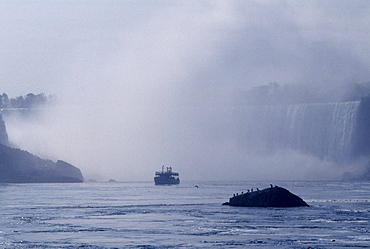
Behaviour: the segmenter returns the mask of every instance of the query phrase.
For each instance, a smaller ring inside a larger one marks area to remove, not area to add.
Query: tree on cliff
[[[9,98],[7,94],[3,93],[0,97],[0,108],[35,108],[45,106],[53,102],[54,98],[53,96],[47,96],[43,93],[40,93],[36,95],[32,93],[30,93],[24,96],[20,96],[13,98]]]

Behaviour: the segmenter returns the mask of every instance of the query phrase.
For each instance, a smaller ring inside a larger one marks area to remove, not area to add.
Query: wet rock
[[[231,199],[230,197],[229,202],[222,203],[225,205],[236,206],[253,207],[292,207],[305,206],[309,206],[305,201],[296,195],[292,194],[291,192],[286,189],[281,187],[276,186],[274,187],[268,188],[261,190],[234,195]]]
[[[10,147],[0,144],[0,183],[72,183],[83,182],[83,177],[80,169],[70,164],[60,160],[56,162],[56,163],[50,160],[44,160],[26,151]]]

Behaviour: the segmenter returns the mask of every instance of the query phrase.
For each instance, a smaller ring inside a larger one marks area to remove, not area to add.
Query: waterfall
[[[293,105],[286,108],[285,124],[287,125],[286,136],[286,146],[292,149],[297,149],[303,152],[309,153],[323,159],[328,159],[340,163],[340,162],[347,163],[352,159],[357,112],[360,102],[330,103]]]
[[[296,105],[262,106],[258,106],[246,108],[240,116],[244,115],[243,122],[244,133],[250,136],[245,138],[251,141],[257,141],[270,151],[284,148],[295,150],[312,155],[324,160],[330,160],[339,163],[347,163],[351,161],[354,155],[354,147],[355,139],[357,114],[360,105],[360,101],[355,101],[351,102],[331,103],[300,104]]]

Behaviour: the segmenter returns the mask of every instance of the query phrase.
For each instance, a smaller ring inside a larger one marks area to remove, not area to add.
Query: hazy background
[[[199,1],[175,1],[55,0],[51,1],[33,0],[0,1],[0,90],[12,97],[29,93],[56,94],[58,101],[54,108],[41,111],[33,119],[23,120],[16,116],[6,121],[10,140],[19,147],[45,158],[65,160],[79,167],[87,178],[113,179],[126,181],[152,180],[155,170],[160,170],[162,163],[179,172],[182,180],[200,180],[309,179],[336,178],[347,169],[292,151],[279,151],[271,155],[245,150],[238,142],[241,136],[235,128],[233,110],[245,92],[254,87],[276,82],[281,85],[296,84],[332,100],[343,99],[351,84],[370,81],[370,1]]]

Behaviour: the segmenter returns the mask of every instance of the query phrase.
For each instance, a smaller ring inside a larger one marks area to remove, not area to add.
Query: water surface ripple
[[[285,208],[253,208],[221,206],[234,193],[257,187],[261,189],[270,186],[265,182],[185,182],[178,186],[156,186],[151,182],[137,182],[133,183],[94,183],[72,184],[0,184],[0,248],[370,248],[370,183],[362,182],[282,182],[277,184],[302,197],[311,207]]]

